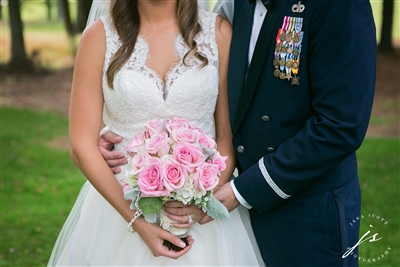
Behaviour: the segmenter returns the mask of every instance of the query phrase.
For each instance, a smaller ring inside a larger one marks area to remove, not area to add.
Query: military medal
[[[298,69],[299,65],[297,61],[294,61],[291,66],[292,66],[293,69]]]
[[[291,85],[299,85],[299,78],[295,76],[293,77],[291,77]]]
[[[283,31],[280,36],[280,41],[284,42],[283,41],[286,39],[286,35]]]
[[[303,32],[301,31],[303,23],[303,18],[286,16],[285,15],[282,26],[278,31],[276,38],[276,45],[275,47],[273,64],[275,69],[273,73],[274,77],[276,77],[283,80],[287,79],[291,81],[291,85],[299,85],[299,78],[297,75],[299,71],[300,58],[302,37],[303,37]],[[304,8],[299,1],[299,4],[296,4],[296,10],[301,10],[298,8]]]
[[[296,57],[298,57],[299,53],[298,47],[297,49],[296,47],[293,51],[293,55]]]
[[[276,57],[273,62],[273,64],[276,68],[279,67],[279,61]]]
[[[297,34],[296,33],[293,37],[293,41],[296,43],[298,43],[300,40],[300,36]]]
[[[290,54],[292,54],[293,51],[292,46],[289,46],[287,49],[287,53]]]

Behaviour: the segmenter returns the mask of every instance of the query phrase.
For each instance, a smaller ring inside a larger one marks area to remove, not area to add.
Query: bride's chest
[[[183,59],[188,49],[180,35],[175,40],[175,48],[179,61],[172,65],[163,78],[153,69],[147,64],[151,56],[149,46],[144,37],[138,36],[134,51],[129,59],[116,74],[114,80],[114,89],[110,89],[107,84],[104,74],[103,77],[103,90],[105,103],[114,106],[137,109],[144,108],[155,108],[169,109],[178,107],[189,108],[194,105],[199,105],[211,102],[215,102],[218,92],[218,70],[216,62],[209,64],[202,68],[199,66],[203,63],[194,57],[184,62]],[[112,57],[112,53],[109,53],[108,58]]]
[[[206,66],[202,68],[195,67],[173,76],[167,75],[166,83],[164,84],[162,80],[150,72],[130,69],[122,69],[116,75],[114,79],[114,89],[111,89],[106,86],[106,79],[103,79],[103,92],[106,103],[112,101],[128,105],[137,107],[141,105],[148,104],[154,105],[154,108],[158,106],[172,107],[176,104],[186,105],[190,105],[194,103],[202,103],[215,100],[218,94],[218,70],[213,66]]]

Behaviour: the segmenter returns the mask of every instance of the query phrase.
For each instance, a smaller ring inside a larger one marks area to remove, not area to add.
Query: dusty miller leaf
[[[207,204],[207,214],[211,217],[216,220],[227,221],[229,218],[229,213],[226,207],[218,200],[215,197],[211,197]]]

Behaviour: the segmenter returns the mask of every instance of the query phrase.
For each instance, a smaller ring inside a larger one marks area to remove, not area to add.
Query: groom
[[[361,195],[357,173],[356,151],[360,146],[366,133],[372,106],[375,82],[376,48],[375,29],[369,0],[340,1],[298,0],[251,1],[245,0],[220,0],[215,7],[225,2],[233,13],[232,21],[233,27],[229,73],[229,93],[230,115],[239,173],[236,179],[222,187],[215,195],[231,210],[241,204],[249,208],[253,229],[264,260],[267,266],[357,266],[356,249],[346,258],[348,248],[355,246],[358,240],[358,228],[349,223],[360,214]],[[116,167],[118,161],[108,161]]]
[[[369,0],[345,1],[281,0],[257,1],[235,0],[229,70],[229,94],[230,116],[240,176],[214,194],[231,210],[241,204],[249,208],[253,229],[264,260],[267,266],[358,266],[357,250],[347,257],[343,256],[349,248],[357,244],[359,228],[348,223],[360,215],[361,194],[357,175],[356,150],[360,147],[366,132],[370,116],[375,85],[376,49],[375,27]]]

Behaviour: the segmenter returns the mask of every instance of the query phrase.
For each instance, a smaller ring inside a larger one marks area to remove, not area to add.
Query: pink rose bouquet
[[[227,220],[229,216],[227,209],[217,200],[212,196],[212,192],[218,183],[220,174],[226,167],[225,161],[227,157],[221,156],[217,150],[215,140],[207,135],[200,129],[189,123],[186,119],[178,118],[174,118],[163,121],[156,119],[147,123],[143,132],[136,134],[126,147],[126,152],[128,156],[128,163],[130,167],[122,181],[125,199],[131,200],[131,209],[141,209],[147,222],[160,224],[163,228],[180,237],[185,237],[188,229],[179,229],[171,226],[172,221],[161,212],[164,202],[173,200],[180,201],[184,204],[193,204],[199,206],[212,218],[222,220]]]

